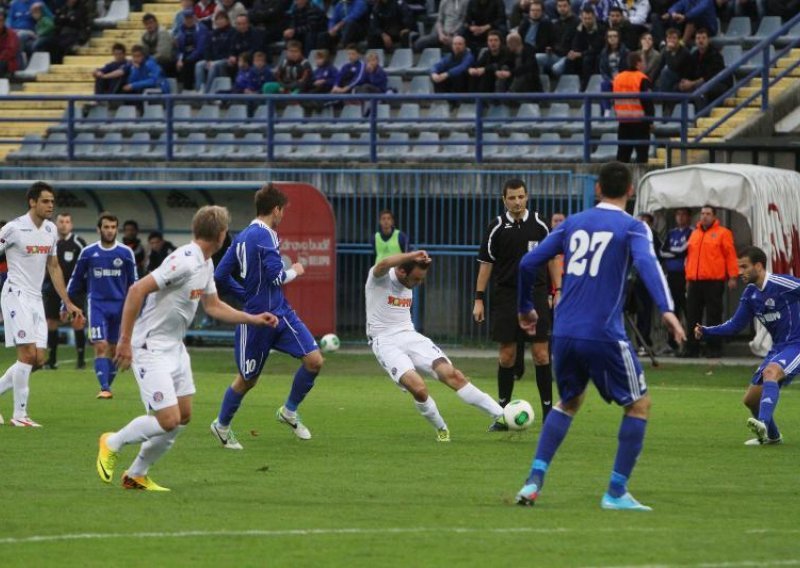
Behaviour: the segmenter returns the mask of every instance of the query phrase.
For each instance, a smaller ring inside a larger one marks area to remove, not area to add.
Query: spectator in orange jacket
[[[729,289],[733,289],[737,286],[738,272],[737,258],[732,232],[721,225],[716,215],[716,208],[710,205],[704,205],[701,209],[699,222],[689,238],[686,262],[687,302],[687,325],[691,330],[696,324],[707,325],[717,325],[722,323],[723,298],[726,281]],[[706,357],[721,357],[721,345],[718,340],[708,337],[707,342]],[[699,357],[699,342],[693,337],[687,341],[686,348],[682,355],[686,357]],[[704,310],[707,324],[703,324],[703,314]]]

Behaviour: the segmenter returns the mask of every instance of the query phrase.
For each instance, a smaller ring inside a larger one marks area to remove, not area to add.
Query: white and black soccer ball
[[[533,423],[535,416],[531,404],[524,400],[518,399],[509,402],[503,409],[504,418],[509,430],[520,431],[527,429]]]
[[[332,333],[328,333],[321,338],[319,342],[319,346],[320,350],[324,353],[329,353],[337,351],[341,346],[340,340],[336,334]]]

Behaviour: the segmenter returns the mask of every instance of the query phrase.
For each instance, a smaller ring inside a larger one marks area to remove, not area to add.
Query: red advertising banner
[[[305,267],[305,274],[285,286],[284,291],[290,303],[314,336],[318,337],[336,331],[336,242],[334,214],[330,204],[325,196],[315,187],[301,183],[279,182],[275,184],[290,198],[283,218],[277,230],[280,240],[280,252],[286,268],[297,261]]]

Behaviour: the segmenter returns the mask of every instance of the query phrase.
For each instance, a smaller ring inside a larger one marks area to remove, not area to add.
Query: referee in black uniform
[[[70,213],[59,213],[56,218],[56,225],[59,238],[57,245],[57,257],[66,282],[68,282],[76,265],[79,255],[86,243],[83,239],[72,233],[73,225]],[[49,356],[44,368],[57,369],[58,328],[61,323],[60,318],[61,301],[52,284],[48,274],[43,284],[43,299],[48,328],[48,344]],[[86,338],[84,329],[74,330],[77,355],[77,369],[85,369],[85,350]],[[85,304],[85,297],[75,299],[75,304],[83,308]]]
[[[549,338],[552,325],[548,301],[549,286],[547,274],[541,270],[535,288],[534,301],[541,318],[537,324],[536,335],[531,338],[519,327],[517,303],[517,278],[519,262],[526,253],[537,246],[549,233],[547,225],[539,218],[538,213],[527,209],[528,193],[523,181],[519,179],[510,179],[504,184],[502,197],[506,212],[491,222],[482,243],[478,258],[480,265],[477,279],[473,315],[476,322],[483,322],[485,318],[485,295],[489,279],[493,279],[491,299],[491,338],[499,343],[498,396],[500,405],[504,406],[511,400],[515,379],[520,377],[522,371],[516,371],[518,354],[524,362],[524,341],[533,341],[532,352],[544,420],[552,405],[552,380],[549,350]],[[561,285],[561,273],[551,261],[549,270],[557,300]]]

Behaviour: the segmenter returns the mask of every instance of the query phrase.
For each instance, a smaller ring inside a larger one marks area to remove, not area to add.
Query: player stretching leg
[[[781,388],[788,385],[800,370],[800,279],[792,276],[772,274],[766,271],[767,255],[761,248],[747,247],[740,253],[738,261],[740,277],[747,285],[741,296],[737,310],[731,319],[719,326],[707,327],[697,324],[694,330],[697,340],[704,335],[715,336],[734,335],[751,323],[753,318],[757,318],[769,333],[773,341],[773,346],[755,373],[743,401],[753,415],[746,424],[757,437],[744,442],[749,446],[780,444],[783,439],[773,417],[778,401]]]
[[[81,252],[68,287],[69,298],[81,297],[88,289],[88,319],[90,340],[95,352],[94,368],[101,389],[96,398],[100,399],[112,399],[111,387],[116,375],[116,369],[112,363],[118,339],[122,310],[128,290],[137,280],[135,259],[132,249],[116,241],[118,224],[117,217],[105,211],[98,217],[97,228],[100,240],[84,248]]]
[[[225,238],[229,220],[228,210],[218,206],[205,206],[198,210],[192,221],[193,241],[173,252],[159,268],[132,286],[124,303],[119,340],[114,361],[122,371],[131,365],[148,413],[135,418],[119,431],[105,433],[100,437],[97,470],[102,481],[110,483],[119,452],[125,445],[142,443],[140,452],[122,478],[123,488],[157,491],[168,491],[149,478],[149,468],[170,449],[179,433],[190,421],[193,395],[195,391],[190,359],[183,342],[187,327],[194,318],[199,300],[210,317],[229,323],[259,325],[277,325],[277,318],[268,312],[254,315],[235,310],[219,299],[214,281],[212,256],[219,250]]]
[[[28,213],[9,222],[0,231],[0,253],[5,252],[8,264],[8,276],[3,287],[1,304],[5,328],[6,347],[16,346],[17,360],[0,379],[0,395],[13,388],[14,410],[10,425],[24,427],[40,427],[28,415],[29,378],[33,370],[40,368],[44,363],[48,332],[41,292],[46,268],[57,294],[65,304],[67,312],[79,323],[83,320],[82,311],[70,301],[67,295],[62,271],[58,262],[56,244],[58,238],[56,226],[49,220],[52,216],[55,200],[53,188],[44,182],[35,182],[27,192]]]
[[[229,292],[236,295],[248,313],[272,312],[280,319],[277,328],[257,328],[243,324],[236,328],[235,359],[239,372],[224,395],[218,417],[210,424],[211,431],[224,447],[230,449],[243,449],[230,428],[231,422],[245,395],[257,382],[271,349],[275,349],[302,360],[285,403],[276,412],[277,420],[291,428],[294,434],[302,440],[310,440],[311,434],[297,413],[297,409],[312,388],[323,364],[323,358],[312,335],[285,298],[282,287],[304,273],[303,265],[296,263],[288,270],[283,269],[276,229],[282,220],[288,199],[278,188],[269,183],[255,193],[256,219],[238,235],[221,260],[214,276],[222,293]],[[244,288],[233,279],[234,273],[244,281]]]
[[[627,484],[642,448],[651,403],[641,366],[625,333],[622,312],[622,301],[627,272],[632,261],[663,316],[663,320],[678,342],[686,339],[681,324],[675,316],[669,290],[654,253],[651,233],[648,227],[625,212],[626,201],[634,193],[629,170],[622,163],[612,162],[602,166],[599,177],[601,203],[594,208],[568,218],[536,248],[524,256],[519,269],[519,322],[526,331],[534,333],[538,316],[530,296],[539,269],[557,254],[564,254],[563,294],[557,309],[553,334],[553,353],[556,380],[561,399],[544,423],[529,476],[516,498],[518,504],[533,505],[543,486],[545,475],[583,400],[590,378],[606,402],[614,401],[625,409],[617,440],[619,444],[608,490],[601,500],[601,508],[650,511],[628,492]]]
[[[463,401],[480,409],[502,425],[502,407],[490,396],[473,385],[460,370],[456,369],[445,354],[430,339],[416,331],[411,320],[412,289],[423,283],[432,260],[424,250],[409,253],[392,255],[383,259],[370,269],[365,288],[366,296],[367,332],[373,352],[381,365],[396,384],[411,394],[420,413],[437,431],[437,441],[450,442],[450,434],[434,400],[429,394],[424,381],[417,370],[422,371],[438,379],[454,390]]]

